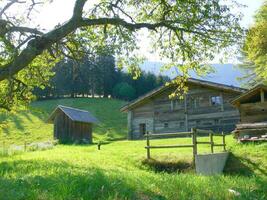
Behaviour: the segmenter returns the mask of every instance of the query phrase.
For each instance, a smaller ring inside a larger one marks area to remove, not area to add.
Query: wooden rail
[[[158,148],[180,148],[189,147],[193,147],[193,145],[160,145],[158,146],[146,146],[145,148],[149,149]]]
[[[146,137],[147,136],[155,138],[155,137],[159,137],[166,136],[164,137],[171,136],[175,136],[186,135],[190,135],[193,133],[191,132],[179,132],[175,133],[164,133],[154,134],[148,133],[144,135]]]
[[[207,130],[203,130],[194,128],[192,128],[190,132],[167,133],[156,134],[152,134],[148,132],[145,134],[146,140],[146,145],[145,147],[147,151],[147,159],[151,159],[151,153],[150,149],[154,149],[173,148],[192,148],[193,160],[194,161],[195,161],[195,157],[197,154],[197,148],[198,144],[206,144],[210,145],[211,151],[211,153],[214,153],[214,147],[218,146],[222,146],[223,147],[223,151],[226,151],[225,136],[225,135],[222,131],[222,134],[216,134],[211,131]],[[165,136],[165,137],[170,136],[180,136],[182,135],[191,135],[192,140],[192,144],[186,144],[166,145],[150,145],[150,139]],[[198,134],[209,134],[210,141],[206,142],[197,141],[197,138]],[[215,144],[214,141],[214,136],[221,136],[222,138],[222,143],[220,144]]]

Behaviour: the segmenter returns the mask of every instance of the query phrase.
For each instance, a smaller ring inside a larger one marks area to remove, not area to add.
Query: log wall
[[[258,102],[254,103],[251,103],[241,104],[239,107],[241,119],[242,124],[243,123],[250,123],[259,122],[263,122],[267,121],[267,102]]]
[[[196,128],[217,131],[223,131],[228,132],[233,130],[236,124],[240,119],[238,110],[228,102],[239,94],[193,85],[189,87],[189,92],[185,95],[183,99],[170,100],[168,96],[171,92],[171,89],[162,93],[151,99],[144,102],[137,107],[131,110],[132,116],[131,121],[127,123],[131,125],[129,132],[131,135],[130,139],[136,139],[144,137],[140,131],[140,124],[146,124],[146,130],[155,133],[173,132],[188,131],[192,128]],[[217,98],[217,102],[221,99],[222,104],[215,105],[213,100]]]
[[[88,143],[92,143],[92,124],[88,123],[76,122],[72,121],[69,117],[62,112],[60,111],[55,118],[54,123],[54,138],[59,140],[59,141],[63,143],[70,142],[81,142],[85,139]]]

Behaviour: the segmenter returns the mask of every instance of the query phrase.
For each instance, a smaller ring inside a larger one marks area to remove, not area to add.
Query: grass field
[[[145,200],[152,199],[250,199],[261,199],[263,200],[267,198],[267,159],[266,155],[267,149],[267,144],[255,145],[244,145],[236,144],[232,137],[227,136],[227,143],[233,154],[227,164],[225,175],[208,177],[195,175],[193,171],[189,169],[184,173],[178,173],[180,163],[186,163],[191,162],[191,149],[163,150],[156,150],[152,151],[152,157],[156,160],[153,166],[142,164],[145,158],[145,141],[116,141],[102,146],[101,150],[97,150],[96,145],[58,145],[54,149],[43,151],[30,152],[9,157],[4,157],[0,158],[0,199],[72,199],[141,199]],[[188,138],[183,139],[172,139],[153,141],[156,144],[182,143],[186,144],[192,141]],[[164,165],[173,167],[174,172],[170,173],[162,171]],[[198,150],[203,153],[209,151],[209,146],[204,146]],[[230,188],[240,193],[240,196],[236,196],[229,192]],[[178,167],[175,173],[175,164]]]
[[[53,124],[47,124],[46,121],[49,115],[57,105],[62,105],[69,106],[90,111],[94,115],[101,121],[101,125],[94,127],[94,137],[95,141],[101,140],[125,138],[127,133],[126,124],[127,126],[126,118],[126,114],[120,112],[119,109],[125,102],[117,100],[108,99],[102,98],[98,99],[84,98],[77,98],[73,99],[69,98],[70,99],[63,99],[40,101],[35,102],[31,104],[29,109],[25,111],[21,111],[17,113],[9,114],[11,113],[0,113],[0,141],[4,141],[6,145],[11,144],[21,144],[25,141],[29,143],[39,141],[47,141],[53,139]]]
[[[192,168],[192,149],[170,149],[152,150],[151,154],[153,159],[149,162],[145,161],[146,152],[144,148],[146,141],[111,141],[115,139],[126,138],[126,115],[119,112],[119,107],[125,102],[108,99],[94,99],[80,98],[78,99],[64,99],[35,102],[31,106],[29,110],[13,114],[0,114],[0,120],[5,121],[2,124],[0,140],[8,144],[20,144],[27,140],[27,142],[46,141],[52,139],[52,125],[46,124],[45,120],[56,105],[60,104],[89,110],[103,123],[94,130],[95,140],[103,140],[108,141],[98,150],[96,144],[88,145],[58,145],[49,150],[28,152],[10,156],[0,156],[0,200],[25,200],[38,199],[42,200],[67,199],[93,199],[139,199],[143,200],[154,199],[158,200],[201,199],[256,199],[263,200],[267,199],[267,144],[251,144],[245,145],[237,144],[230,135],[226,137],[227,149],[232,152],[226,166],[224,175],[212,176],[197,176]],[[190,138],[173,138],[175,139],[153,140],[151,144],[187,144],[192,142]],[[198,149],[199,153],[210,152],[210,147],[203,145]],[[229,189],[236,191],[240,195],[234,195]],[[200,140],[206,141],[209,139],[201,136]],[[221,147],[216,147],[215,151],[220,151]],[[222,138],[217,138],[214,142],[218,142]]]

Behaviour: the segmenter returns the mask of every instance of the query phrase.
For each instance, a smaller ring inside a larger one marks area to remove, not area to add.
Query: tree
[[[113,96],[120,99],[130,101],[128,100],[133,100],[136,96],[136,92],[134,88],[132,86],[125,82],[120,83],[116,84],[113,90]]]
[[[49,79],[51,68],[51,62],[66,57],[83,58],[85,53],[84,49],[90,49],[90,54],[103,52],[107,46],[112,55],[116,56],[119,67],[127,65],[131,73],[139,75],[136,62],[140,60],[134,53],[138,47],[137,42],[138,30],[146,28],[151,36],[153,50],[158,50],[161,56],[169,59],[171,64],[183,69],[183,76],[187,74],[189,69],[198,70],[208,59],[212,59],[216,53],[237,43],[242,35],[242,30],[239,25],[240,16],[231,13],[230,5],[218,0],[197,0],[185,1],[179,0],[175,1],[159,0],[150,1],[144,0],[102,0],[85,10],[87,0],[75,0],[72,17],[66,23],[62,24],[47,32],[43,32],[40,28],[29,26],[33,10],[37,10],[42,4],[52,2],[45,0],[36,1],[5,0],[1,2],[0,19],[0,81],[1,95],[9,96],[10,101],[0,101],[1,106],[10,108],[20,102],[26,102],[32,98],[31,93],[33,86],[43,86]],[[12,10],[16,5],[24,5],[19,9],[25,9],[26,13],[22,16],[12,14]],[[30,72],[33,76],[29,81],[28,77]]]
[[[240,66],[241,69],[245,70],[246,74],[243,78],[246,85],[252,86],[260,82],[267,83],[267,1],[265,1],[255,16],[255,24],[251,27],[249,29],[246,36],[242,50],[243,62]]]
[[[97,64],[101,67],[102,71],[102,75],[103,87],[103,93],[104,97],[108,97],[107,96],[112,94],[112,90],[114,85],[115,85],[115,81],[116,71],[115,60],[113,56],[107,55],[101,55]]]
[[[86,96],[84,95],[93,95],[96,93],[105,97],[112,94],[112,89],[116,82],[115,78],[117,74],[114,57],[109,55],[97,55],[93,57],[86,57],[78,62],[74,60],[70,59],[65,59],[57,63],[53,68],[54,76],[50,79],[49,84],[45,88],[41,89],[35,88],[33,94],[40,98],[54,98],[68,96],[75,97],[78,95]]]

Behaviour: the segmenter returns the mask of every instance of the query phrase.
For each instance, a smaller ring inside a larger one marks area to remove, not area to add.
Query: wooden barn
[[[262,135],[266,135],[267,133],[267,86],[260,84],[237,97],[231,102],[236,108],[238,108],[240,115],[240,123],[236,124],[236,128],[233,132],[235,133],[237,139],[238,138],[244,138],[244,136],[248,138],[249,137],[258,137]]]
[[[84,142],[88,143],[92,143],[92,130],[93,124],[97,124],[99,121],[92,115],[87,111],[69,107],[59,105],[51,114],[49,118],[48,119],[48,123],[53,123],[54,125],[54,138],[59,140],[59,141],[63,143],[68,142],[76,142],[80,143]]]
[[[186,83],[189,89],[189,90],[182,100],[178,99],[169,99],[169,95],[176,89],[172,86],[162,86],[144,95],[122,107],[120,111],[128,113],[128,139],[137,139],[142,138],[146,131],[149,131],[153,133],[164,133],[188,131],[193,127],[201,129],[230,132],[235,129],[235,124],[239,122],[240,119],[238,109],[231,105],[230,101],[247,90],[241,88],[212,82],[190,78]]]

